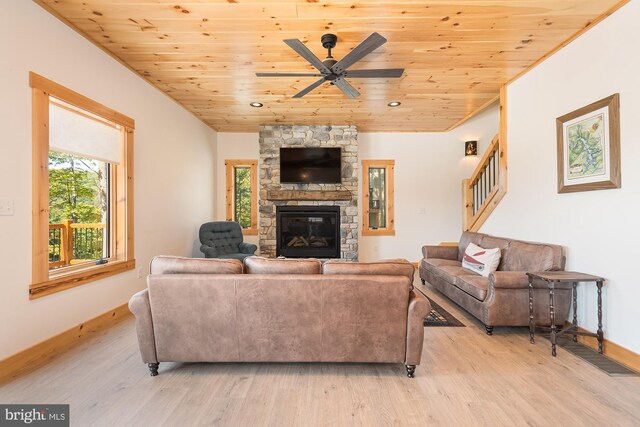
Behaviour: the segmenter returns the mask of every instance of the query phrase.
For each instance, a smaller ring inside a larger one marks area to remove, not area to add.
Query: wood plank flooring
[[[487,336],[479,323],[435,291],[425,288],[428,295],[468,326],[463,328],[427,327],[422,361],[413,380],[407,378],[402,365],[350,364],[204,364],[161,363],[159,376],[152,378],[139,358],[133,319],[125,319],[114,327],[61,355],[46,366],[0,387],[0,403],[70,403],[71,423],[75,426],[185,426],[198,425],[231,426],[461,426],[473,425],[508,426],[520,425],[539,426],[640,426],[640,377],[611,377],[560,348],[556,359],[551,357],[548,340],[539,338],[534,346],[529,344],[526,329],[497,327],[492,337]]]

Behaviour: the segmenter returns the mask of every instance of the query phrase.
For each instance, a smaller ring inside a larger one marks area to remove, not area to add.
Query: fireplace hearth
[[[276,206],[276,256],[293,257],[340,258],[340,206]]]

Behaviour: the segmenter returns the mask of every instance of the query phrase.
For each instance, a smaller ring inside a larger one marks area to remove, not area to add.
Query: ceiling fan
[[[325,82],[329,82],[336,86],[352,99],[361,94],[344,78],[400,78],[404,72],[404,68],[390,69],[348,70],[349,67],[388,41],[382,36],[375,32],[338,61],[331,56],[331,49],[335,47],[337,42],[337,36],[333,34],[326,34],[321,37],[321,43],[328,51],[327,57],[323,62],[315,55],[298,39],[285,39],[284,42],[317,69],[321,73],[255,73],[259,77],[321,77],[317,81],[293,96],[293,98],[301,98]]]

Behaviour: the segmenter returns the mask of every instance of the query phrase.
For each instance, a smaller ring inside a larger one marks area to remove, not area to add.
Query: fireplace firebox
[[[333,258],[340,258],[340,206],[276,206],[276,255],[295,258],[300,257]]]

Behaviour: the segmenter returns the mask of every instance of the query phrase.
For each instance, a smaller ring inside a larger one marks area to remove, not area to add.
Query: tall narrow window
[[[226,201],[227,203],[226,216],[227,221],[237,221],[241,226],[245,235],[255,235],[258,233],[257,224],[257,160],[225,160],[226,170]]]
[[[38,75],[31,73],[30,80],[33,96],[33,277],[29,297],[36,298],[134,268],[133,247],[133,183],[132,168],[133,120]]]
[[[394,160],[362,160],[364,201],[363,210],[363,235],[395,235],[394,220]]]

